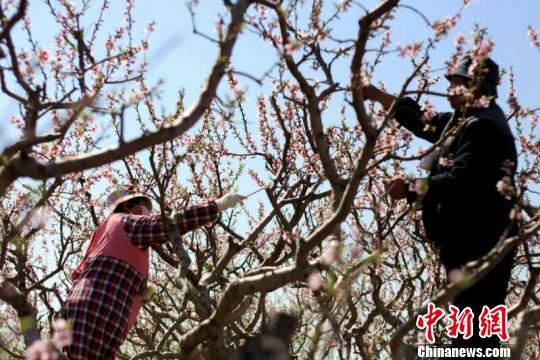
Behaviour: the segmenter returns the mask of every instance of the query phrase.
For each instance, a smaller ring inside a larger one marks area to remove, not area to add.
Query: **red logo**
[[[469,306],[460,312],[459,308],[451,304],[449,308],[451,313],[447,315],[447,318],[450,323],[450,325],[446,327],[447,333],[450,338],[457,338],[459,334],[462,334],[464,339],[469,339],[473,334],[473,322],[474,314]]]
[[[418,316],[416,323],[416,326],[421,330],[426,329],[426,338],[428,342],[432,344],[435,340],[433,330],[433,328],[439,320],[443,317],[444,313],[442,309],[435,307],[434,303],[428,303],[428,310],[427,314],[422,316]]]
[[[507,309],[505,305],[499,305],[490,310],[487,306],[483,306],[482,312],[479,318],[479,324],[480,330],[479,334],[481,338],[491,337],[492,335],[496,335],[503,341],[507,341],[509,337],[508,333],[507,324]]]
[[[504,305],[499,305],[491,309],[484,305],[478,321],[479,327],[479,336],[485,338],[497,335],[501,341],[507,341],[509,338],[507,324],[507,307]],[[475,315],[469,306],[462,310],[453,305],[449,306],[450,313],[446,315],[446,319],[449,324],[446,328],[447,335],[451,338],[456,338],[461,334],[465,340],[472,337],[474,329],[473,320]],[[416,323],[417,328],[425,331],[426,340],[432,344],[435,342],[434,331],[434,327],[437,323],[444,315],[444,310],[435,306],[433,303],[428,303],[427,314],[418,316]]]

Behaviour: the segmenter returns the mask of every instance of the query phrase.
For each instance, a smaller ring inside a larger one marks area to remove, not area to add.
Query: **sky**
[[[540,56],[538,49],[530,46],[526,30],[529,25],[540,29],[540,0],[473,0],[465,11],[463,16],[456,28],[432,55],[433,68],[444,66],[444,61],[452,51],[454,38],[459,33],[470,34],[476,24],[487,27],[489,36],[495,41],[495,48],[492,56],[504,69],[514,65],[517,87],[524,104],[540,105],[540,98],[536,95],[535,86],[540,83],[540,73],[536,67]],[[191,21],[184,5],[180,1],[158,1],[161,6],[150,5],[142,2],[136,5],[136,10],[143,14],[140,19],[155,19],[158,41],[164,43],[176,35],[177,44],[164,59],[157,57],[150,59],[151,77],[166,79],[171,89],[183,87],[188,91],[188,101],[199,88],[215,57],[215,51],[209,43],[191,33]],[[273,64],[275,52],[268,44],[262,44],[250,34],[244,33],[234,50],[233,63],[236,69],[254,74],[262,74]],[[395,42],[406,43],[421,39],[432,32],[422,22],[418,15],[406,9],[401,9],[396,17],[392,37]],[[402,4],[413,5],[432,21],[454,13],[461,7],[461,0],[416,0],[402,2]],[[410,68],[406,59],[397,60],[384,64],[375,75],[376,79],[386,82],[390,90],[397,91],[404,79],[404,69]],[[220,1],[201,1],[197,9],[197,24],[201,31],[212,35],[216,14],[222,12]],[[362,13],[361,9],[353,7],[350,12],[334,31],[339,34],[354,34],[357,29],[357,22]],[[263,91],[256,83],[242,79],[249,91],[248,96]],[[370,9],[378,1],[361,1]],[[175,91],[165,91],[164,99],[170,94],[174,103]],[[160,48],[159,42],[154,42],[154,49]],[[159,66],[152,67],[152,61],[156,61]],[[504,82],[501,94],[506,94]],[[346,75],[349,69],[345,67],[342,72]],[[330,5],[338,1],[328,1]]]
[[[156,22],[155,31],[151,38],[151,48],[149,62],[149,80],[162,79],[166,81],[163,93],[164,103],[173,108],[178,88],[187,89],[187,99],[192,100],[199,89],[215,58],[216,50],[213,44],[192,33],[190,15],[184,2],[168,0],[151,1],[134,1],[135,35],[143,33],[146,23],[151,20]],[[515,67],[517,85],[524,102],[540,102],[535,96],[534,86],[539,83],[540,75],[535,66],[540,56],[539,50],[531,47],[527,35],[527,26],[540,27],[540,0],[472,0],[456,28],[432,55],[432,62],[441,66],[453,47],[453,40],[458,33],[470,34],[475,24],[486,27],[496,46],[492,57],[504,68]],[[275,52],[269,45],[253,39],[256,38],[245,31],[234,50],[233,63],[236,69],[254,74],[262,74],[273,64]],[[422,39],[431,32],[423,23],[419,16],[406,9],[400,9],[393,23],[392,39],[396,42],[405,43]],[[413,5],[432,21],[454,13],[461,7],[461,0],[411,0],[400,2],[405,5]],[[224,14],[222,1],[201,0],[196,8],[197,29],[212,36],[217,14]],[[42,30],[50,29],[50,17],[41,15],[46,10],[39,1],[32,1],[30,8],[32,25],[44,47],[52,46],[52,40],[47,38],[52,32]],[[403,69],[409,61],[404,59],[387,64],[376,74],[376,78],[388,83],[390,89],[399,87],[403,80]],[[333,30],[338,34],[354,34],[357,29],[357,21],[362,12],[360,8],[354,7]],[[123,1],[112,1],[104,22],[104,35],[122,21]],[[255,83],[247,80],[248,91],[255,94],[262,89]],[[369,9],[378,1],[360,1]],[[4,109],[7,102],[4,97],[0,101],[0,109]],[[21,38],[26,36],[19,30],[14,36]],[[91,8],[97,10],[99,1],[95,1]],[[329,8],[338,1],[327,1]]]
[[[196,97],[215,59],[217,52],[214,44],[193,33],[190,15],[185,2],[169,0],[139,1],[134,5],[135,38],[143,37],[146,24],[150,21],[155,21],[155,29],[150,39],[148,83],[155,84],[161,79],[165,81],[161,89],[161,105],[168,114],[174,109],[179,89],[185,89],[187,108]],[[519,97],[523,105],[534,108],[540,106],[540,99],[535,88],[540,82],[540,73],[536,68],[540,58],[540,50],[531,46],[527,33],[528,25],[540,30],[540,0],[472,0],[454,30],[437,47],[431,54],[432,69],[441,68],[454,48],[454,40],[457,34],[464,33],[468,38],[476,24],[488,28],[488,37],[494,40],[495,46],[492,56],[503,69],[513,68]],[[235,69],[259,77],[272,67],[276,60],[275,50],[268,44],[261,41],[245,30],[234,49],[232,62]],[[433,32],[420,16],[410,9],[403,8],[398,11],[392,23],[392,42],[403,44],[424,39]],[[383,81],[390,92],[397,92],[411,69],[410,60],[391,55],[377,69],[373,75],[374,82]],[[462,5],[462,0],[408,0],[400,3],[409,6],[413,6],[424,14],[430,22],[455,13]],[[33,28],[42,48],[52,47],[51,17],[43,15],[48,12],[41,1],[32,1],[29,12]],[[199,31],[211,35],[215,34],[214,25],[218,14],[224,14],[223,1],[204,0],[196,8],[196,24]],[[7,120],[18,110],[13,101],[4,96],[0,100],[0,112],[1,116],[0,149],[16,140],[18,136]],[[237,78],[246,91],[248,120],[256,125],[256,99],[258,95],[268,93],[270,89],[269,84],[261,86],[246,78]],[[362,8],[354,7],[333,27],[333,33],[353,38],[358,28],[358,20],[363,13]],[[113,33],[115,27],[122,22],[122,13],[125,5],[123,1],[111,1],[104,22],[102,36]],[[336,71],[336,78],[343,83],[348,82],[349,63],[344,63]],[[501,106],[506,109],[505,99],[508,92],[508,83],[504,80],[499,90]],[[326,125],[335,120],[332,111],[337,111],[337,104],[326,112],[324,120]],[[442,110],[450,110],[444,99],[433,98],[433,102]],[[88,17],[96,16],[100,2],[94,1]],[[22,41],[26,36],[18,27],[14,32],[15,40]],[[373,8],[379,1],[358,1],[367,8]],[[443,79],[434,90],[444,91],[447,83]],[[326,11],[331,10],[338,1],[326,1]],[[224,80],[218,93],[227,91]],[[306,10],[311,2],[306,1]]]
[[[152,20],[156,22],[155,31],[150,38],[149,75],[150,83],[165,80],[162,93],[163,103],[166,109],[174,108],[178,89],[185,88],[188,104],[195,98],[216,56],[215,46],[208,41],[192,33],[192,27],[190,15],[184,2],[169,0],[153,1],[135,1],[134,11],[135,25],[135,37],[142,36],[146,23]],[[444,61],[453,49],[453,40],[458,33],[470,34],[475,24],[488,28],[488,35],[496,42],[492,57],[504,68],[514,67],[518,92],[524,104],[533,106],[540,105],[540,98],[536,95],[535,86],[540,83],[540,72],[536,68],[540,55],[540,51],[530,46],[526,30],[529,25],[540,29],[540,0],[472,0],[457,26],[432,54],[433,68],[444,67]],[[232,62],[237,70],[260,76],[275,63],[275,52],[269,45],[259,41],[250,33],[244,31],[235,49]],[[407,9],[400,9],[393,23],[392,41],[403,44],[422,39],[432,32],[418,15]],[[391,58],[374,73],[374,80],[384,81],[390,91],[398,91],[410,67],[408,59]],[[405,5],[413,5],[432,21],[454,13],[461,7],[462,0],[416,0],[400,2]],[[196,9],[197,30],[213,36],[216,15],[224,13],[222,1],[200,1]],[[50,36],[50,16],[42,16],[46,9],[39,1],[32,1],[30,8],[32,26],[43,48],[52,47]],[[357,29],[357,21],[363,12],[360,8],[354,6],[333,31],[337,34],[354,34]],[[122,19],[124,1],[112,1],[105,18],[103,34],[112,33],[114,28]],[[267,90],[244,77],[241,82],[247,90],[248,100],[253,104],[258,94]],[[16,110],[9,98],[3,97],[0,101],[0,114],[4,114],[2,124],[6,123],[6,116]],[[368,8],[372,8],[378,1],[360,1]],[[25,35],[18,27],[14,38],[24,39]],[[343,79],[347,80],[348,67],[343,66]],[[90,14],[96,11],[100,2],[95,1]],[[330,10],[337,1],[327,1]],[[503,82],[501,94],[507,93]],[[14,133],[7,136],[13,141]]]

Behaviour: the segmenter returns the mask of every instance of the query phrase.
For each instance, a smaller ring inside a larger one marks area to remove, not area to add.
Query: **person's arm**
[[[397,101],[394,116],[398,123],[417,136],[426,140],[432,143],[436,142],[440,137],[444,128],[451,117],[451,113],[435,113],[433,117],[428,121],[423,121],[424,113],[418,103],[408,97],[405,97],[400,99],[379,89],[372,85],[368,85],[363,89],[365,99],[378,102],[387,110],[391,107],[393,103]]]
[[[439,140],[446,125],[451,118],[452,113],[445,112],[435,113],[433,117],[428,121],[424,121],[424,113],[418,103],[408,97],[406,97],[401,99],[397,102],[394,116],[398,123],[410,131],[415,135],[429,142],[434,143]]]
[[[144,250],[148,248],[153,244],[160,244],[169,240],[167,233],[166,228],[161,219],[161,215],[137,215],[125,214],[122,220],[124,229],[132,244],[137,247]],[[174,219],[179,232],[183,234],[201,227],[217,220],[219,216],[219,211],[215,201],[209,201],[188,207],[182,211],[176,213]]]

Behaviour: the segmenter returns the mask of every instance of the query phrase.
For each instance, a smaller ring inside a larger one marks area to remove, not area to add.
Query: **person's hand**
[[[396,200],[403,199],[406,197],[408,184],[403,177],[396,176],[396,177],[391,178],[384,181],[386,190],[390,197]]]
[[[363,86],[362,89],[364,97],[365,100],[376,101],[378,101],[379,96],[382,91],[378,89],[378,88],[371,84],[365,86]]]
[[[391,107],[392,103],[396,100],[396,97],[381,90],[371,84],[362,87],[364,98],[366,100],[374,101],[380,103],[387,111]]]
[[[227,193],[222,197],[216,200],[215,201],[219,211],[221,212],[225,210],[236,206],[243,203],[247,198],[246,196],[235,193]]]

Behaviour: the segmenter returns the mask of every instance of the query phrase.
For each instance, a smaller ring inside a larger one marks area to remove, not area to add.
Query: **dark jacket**
[[[422,201],[423,219],[427,237],[441,247],[441,259],[445,265],[461,265],[486,253],[497,241],[510,222],[509,215],[513,202],[507,199],[497,190],[496,183],[509,174],[512,180],[517,164],[517,155],[514,139],[503,112],[493,100],[489,108],[471,109],[465,113],[439,113],[430,121],[431,129],[426,128],[426,124],[422,119],[423,113],[417,103],[409,98],[403,98],[397,105],[395,117],[399,123],[421,138],[433,143],[455,126],[461,126],[455,135],[444,142],[430,169],[428,190]],[[441,158],[452,160],[452,165],[438,163]],[[502,169],[510,160],[514,165],[506,169]]]

